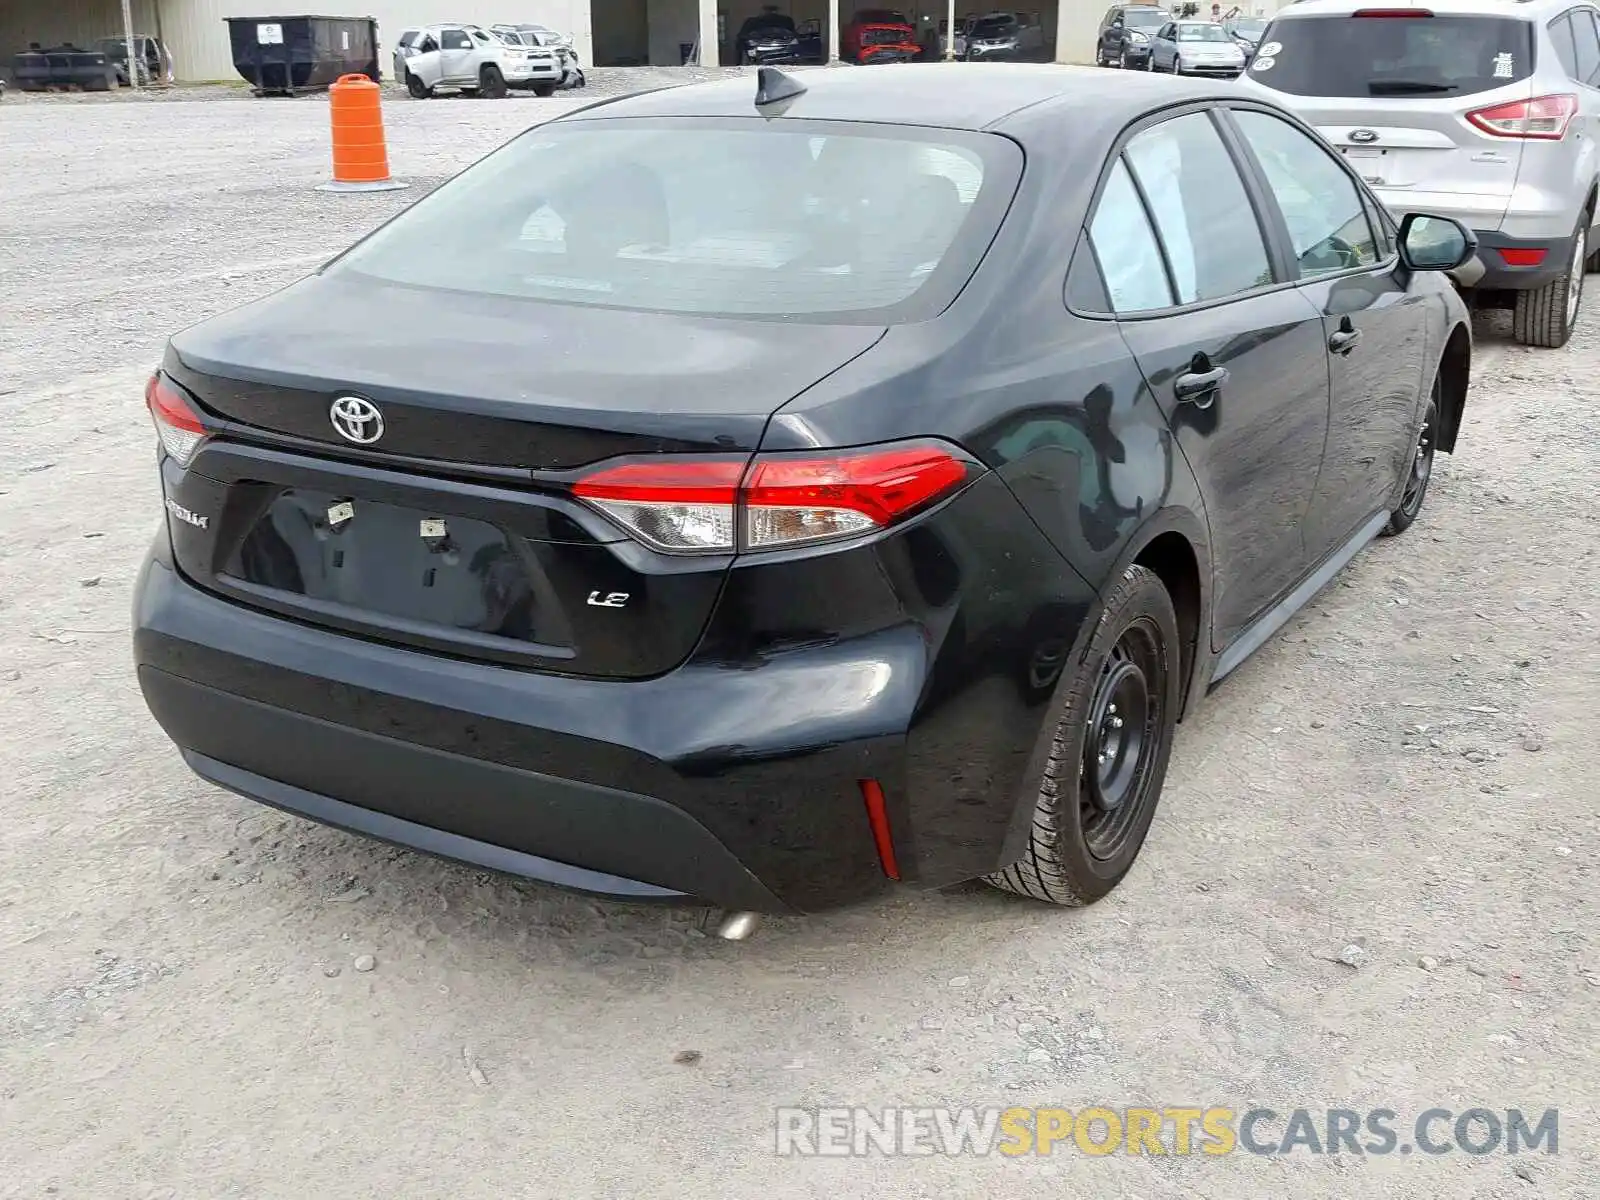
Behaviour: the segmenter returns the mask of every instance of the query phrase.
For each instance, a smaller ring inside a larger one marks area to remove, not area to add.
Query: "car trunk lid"
[[[672,557],[652,553],[571,496],[569,485],[587,463],[634,454],[753,452],[773,411],[878,340],[883,328],[690,318],[470,296],[440,298],[406,287],[315,279],[173,338],[164,367],[214,430],[186,471],[169,461],[164,471],[174,549],[181,569],[199,584],[247,604],[353,634],[461,657],[598,677],[640,677],[668,671],[689,655],[714,605],[729,561],[724,557]],[[370,444],[352,443],[337,430],[329,412],[341,396],[365,401],[382,414],[384,432]]]

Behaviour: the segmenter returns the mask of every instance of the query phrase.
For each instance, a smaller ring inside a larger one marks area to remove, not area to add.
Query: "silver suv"
[[[1263,35],[1245,82],[1295,109],[1341,151],[1394,212],[1424,210],[1454,217],[1477,232],[1478,258],[1457,275],[1458,283],[1476,288],[1479,304],[1512,308],[1514,336],[1523,344],[1558,347],[1569,339],[1581,301],[1585,271],[1600,271],[1600,242],[1595,236],[1600,150],[1600,14],[1589,0],[1382,0],[1367,4],[1345,0],[1302,0],[1276,15]]]
[[[403,31],[394,50],[395,75],[417,100],[432,97],[437,87],[454,87],[464,93],[493,98],[504,98],[509,88],[531,88],[539,97],[551,95],[563,78],[563,70],[553,47],[513,45],[478,26],[464,23],[409,28]]]

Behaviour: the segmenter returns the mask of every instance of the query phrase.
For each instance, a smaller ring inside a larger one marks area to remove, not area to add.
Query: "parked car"
[[[546,47],[554,52],[562,72],[558,88],[585,87],[586,81],[579,58],[570,35],[565,35],[538,24],[499,24],[491,27],[491,32],[510,44],[531,47]]]
[[[1401,534],[1420,516],[1436,452],[1454,450],[1465,404],[1472,341],[1465,306],[1442,274],[1472,253],[1471,235],[1451,219],[1410,213],[1395,224],[1346,161],[1288,111],[1228,84],[1133,77],[1117,88],[1072,68],[930,63],[871,77],[781,72],[623,97],[542,123],[444,184],[305,281],[175,334],[148,389],[166,517],[135,587],[134,662],[148,707],[201,777],[293,813],[490,868],[606,895],[803,912],[974,877],[1063,905],[1103,897],[1133,865],[1155,812],[1177,722],[1379,533]]]
[[[1173,18],[1166,9],[1150,5],[1114,5],[1104,13],[1097,38],[1096,65],[1148,70],[1151,39],[1160,28]]]
[[[1162,26],[1151,40],[1151,49],[1146,61],[1149,69],[1183,75],[1202,75],[1233,79],[1243,72],[1245,65],[1245,53],[1219,24],[1207,21],[1177,21]]]
[[[401,33],[394,52],[395,74],[415,99],[430,98],[440,86],[490,98],[504,97],[510,87],[530,88],[541,96],[551,95],[562,80],[564,72],[555,50],[549,47],[513,45],[478,26],[461,24],[408,28]]]
[[[1223,20],[1223,27],[1244,52],[1247,66],[1253,56],[1268,23],[1265,17],[1237,16]]]
[[[736,51],[739,61],[744,64],[789,63],[800,61],[800,44],[795,22],[791,16],[775,11],[768,11],[748,17],[740,27],[736,41]]]
[[[1458,276],[1480,305],[1510,308],[1514,337],[1523,344],[1557,348],[1568,341],[1580,310],[1586,271],[1600,270],[1596,223],[1600,164],[1600,33],[1593,4],[1560,0],[1507,4],[1491,0],[1442,0],[1425,8],[1367,9],[1344,0],[1306,0],[1274,18],[1246,80],[1252,93],[1289,103],[1336,145],[1391,209],[1420,205],[1457,218],[1476,232],[1480,252]]]
[[[965,58],[970,61],[1042,61],[1048,57],[1038,14],[1000,11],[973,18],[967,29]]]
[[[159,40],[147,35],[135,35],[136,77],[141,85],[156,81],[165,81],[170,77],[167,67],[168,59]],[[129,73],[127,40],[123,37],[104,37],[95,42],[94,49],[103,54],[114,65],[119,86],[131,86],[133,80]]]
[[[921,54],[913,25],[902,13],[886,9],[860,9],[845,27],[841,41],[841,58],[863,65],[912,61]]]
[[[821,22],[815,18],[799,22],[797,30],[799,61],[803,63],[820,64],[827,62],[827,50],[824,44]]]

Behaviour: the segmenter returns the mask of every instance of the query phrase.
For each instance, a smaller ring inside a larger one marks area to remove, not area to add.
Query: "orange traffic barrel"
[[[380,86],[365,75],[349,74],[341,77],[328,88],[332,139],[333,181],[319,186],[322,191],[368,191],[396,189],[407,186],[390,178],[382,115]]]

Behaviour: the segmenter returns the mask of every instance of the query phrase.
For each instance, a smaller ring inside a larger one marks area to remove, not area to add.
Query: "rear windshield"
[[[1009,203],[1021,171],[1021,154],[1012,141],[984,133],[746,118],[561,121],[529,131],[440,187],[328,268],[423,288],[675,313],[884,323],[927,318],[947,307],[976,267]]]
[[[1372,17],[1338,16],[1290,17],[1274,21],[1263,36],[1260,54],[1252,66],[1252,78],[1264,85],[1292,95],[1331,97],[1403,97],[1462,96],[1490,90],[1528,78],[1534,69],[1531,24],[1521,20],[1493,16],[1439,15],[1428,17]]]

